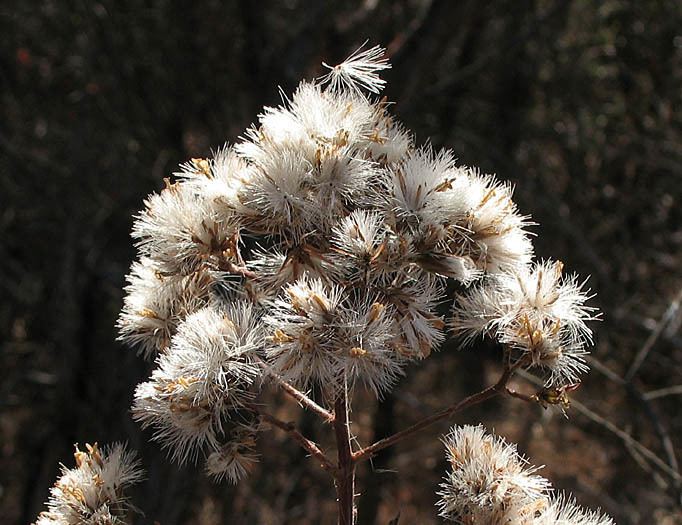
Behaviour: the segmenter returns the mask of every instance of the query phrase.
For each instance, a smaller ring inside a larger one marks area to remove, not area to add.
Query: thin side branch
[[[269,369],[268,364],[261,360],[259,362],[264,370],[285,393],[297,401],[300,406],[313,412],[320,416],[325,423],[331,423],[334,419],[334,414],[318,404],[305,394],[294,387]]]
[[[669,387],[663,388],[650,391],[643,394],[644,398],[649,401],[650,400],[657,399],[668,396],[673,395],[682,395],[682,385],[677,385]]]
[[[652,423],[659,438],[669,464],[672,469],[679,474],[680,471],[674,447],[668,431],[651,405],[650,400],[646,394],[641,393],[639,389],[630,381],[622,378],[617,374],[611,370],[594,357],[590,356],[589,363],[598,371],[616,383],[624,387],[628,394],[634,398],[643,408],[647,416]]]
[[[611,432],[621,439],[626,445],[631,447],[636,450],[645,458],[667,474],[677,482],[682,482],[682,476],[652,451],[633,438],[630,434],[619,428],[611,422],[599,415],[577,401],[573,400],[570,405],[575,407],[578,411],[588,418]]]
[[[490,386],[485,389],[462,400],[456,404],[432,415],[424,418],[411,426],[388,437],[382,439],[369,446],[366,447],[353,454],[353,458],[356,463],[370,458],[379,451],[395,444],[431,425],[437,422],[450,417],[454,414],[498,395],[506,392],[506,384],[520,364],[520,362],[506,369],[496,384]]]
[[[509,388],[505,389],[507,395],[530,403],[537,403],[537,397],[532,395],[528,395],[514,390]]]
[[[655,328],[637,354],[624,378],[626,382],[630,382],[634,377],[663,332],[665,328],[674,317],[678,310],[682,301],[682,288],[680,290],[670,304],[657,324]]]
[[[337,471],[336,467],[317,444],[306,437],[298,431],[293,423],[283,421],[254,405],[251,407],[260,417],[264,421],[282,430],[287,433],[303,448],[319,461],[322,468],[335,476]]]
[[[670,466],[656,454],[636,440],[627,432],[618,427],[610,421],[598,414],[594,412],[586,406],[576,400],[571,400],[571,406],[583,415],[595,423],[601,426],[615,435],[622,440],[626,448],[630,447],[635,450],[644,458],[645,458],[664,472],[677,482],[682,482],[682,475],[675,469]],[[536,385],[541,385],[543,382],[528,372],[522,371],[520,374],[523,378]]]

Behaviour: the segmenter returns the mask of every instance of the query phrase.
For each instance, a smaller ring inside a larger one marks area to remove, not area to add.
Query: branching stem
[[[395,444],[431,425],[437,422],[450,417],[454,414],[498,395],[506,392],[506,385],[514,372],[522,363],[519,362],[506,368],[504,372],[496,383],[477,393],[467,397],[456,404],[424,418],[411,426],[390,436],[382,439],[369,446],[362,449],[353,454],[353,459],[356,463],[370,458],[379,451]]]

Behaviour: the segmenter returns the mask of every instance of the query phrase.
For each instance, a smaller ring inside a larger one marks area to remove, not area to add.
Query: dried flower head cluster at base
[[[76,467],[71,469],[62,466],[62,474],[50,490],[50,496],[47,504],[48,510],[40,514],[34,525],[124,525],[130,508],[124,492],[130,486],[141,481],[143,474],[133,453],[127,452],[122,445],[115,445],[101,450],[96,443],[93,445],[86,445],[86,451],[80,451],[77,446],[74,455]]]
[[[441,516],[448,521],[463,525],[615,525],[609,517],[596,512],[583,509],[564,496],[553,494],[550,482],[536,473],[538,468],[529,466],[527,460],[518,454],[515,445],[507,443],[501,438],[486,434],[482,426],[454,427],[444,440],[448,460],[451,468],[441,486],[439,506]]]

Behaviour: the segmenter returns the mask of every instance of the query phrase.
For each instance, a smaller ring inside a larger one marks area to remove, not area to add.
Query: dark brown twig
[[[524,394],[516,391],[506,387],[505,391],[509,396],[531,403],[537,403],[538,401],[536,396]]]

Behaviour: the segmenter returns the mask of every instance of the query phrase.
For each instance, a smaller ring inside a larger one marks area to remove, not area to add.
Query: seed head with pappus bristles
[[[363,96],[345,92],[335,93],[322,89],[320,85],[304,81],[300,83],[291,100],[286,100],[285,105],[275,108],[266,108],[259,118],[259,127],[250,129],[246,135],[246,139],[236,146],[236,150],[248,161],[256,165],[262,165],[270,156],[295,152],[312,166],[327,157],[340,158],[345,156],[364,157],[364,152],[370,145],[376,131],[378,108]]]
[[[580,374],[588,370],[583,357],[587,353],[586,346],[591,343],[591,330],[586,326],[587,321],[595,318],[595,309],[586,305],[589,296],[575,276],[563,277],[563,265],[557,261],[544,261],[511,273],[496,275],[458,298],[451,321],[452,329],[470,341],[478,334],[489,334],[525,358],[528,365],[540,367],[549,373],[548,384],[553,385],[577,382]]]
[[[235,217],[223,214],[215,200],[207,199],[189,186],[175,183],[169,186],[160,193],[150,196],[145,202],[145,210],[138,215],[132,233],[142,254],[152,260],[160,272],[166,275],[188,275],[203,267],[209,267],[216,270],[225,268],[235,261],[238,237]]]
[[[463,525],[500,525],[533,523],[533,518],[546,507],[549,482],[536,474],[537,468],[529,466],[527,460],[518,454],[515,445],[507,443],[503,439],[486,434],[482,426],[464,426],[455,428],[443,439],[450,468],[439,493],[441,499],[438,503],[440,515],[450,521]]]
[[[341,315],[342,290],[336,286],[329,287],[319,279],[310,279],[305,277],[286,287],[283,294],[273,302],[270,312],[264,317],[265,324],[269,333],[266,354],[273,371],[283,379],[299,386],[307,386],[313,381],[328,385],[339,381],[335,376],[335,330]]]
[[[192,314],[179,326],[168,350],[158,358],[158,367],[152,374],[150,381],[140,384],[136,390],[133,416],[146,427],[154,427],[154,438],[162,442],[173,458],[182,463],[188,459],[195,459],[200,450],[206,446],[215,449],[219,446],[225,420],[235,419],[237,411],[253,398],[252,386],[259,373],[256,355],[260,342],[259,332],[256,326],[257,321],[251,306],[243,303],[236,303],[223,311],[212,307],[207,307]]]
[[[369,138],[369,143],[367,147],[367,157],[371,160],[375,161],[385,166],[395,165],[411,151],[414,147],[414,141],[411,133],[407,130],[390,115],[384,107],[378,107],[373,131]]]
[[[386,224],[384,215],[376,211],[356,210],[339,222],[333,231],[331,241],[332,249],[335,253],[332,260],[341,271],[342,275],[355,282],[366,280],[371,276],[375,279],[386,278],[396,271],[401,269],[411,256],[408,244],[402,241]]]
[[[124,492],[131,486],[141,481],[143,473],[133,453],[127,451],[123,445],[118,444],[101,450],[96,443],[92,445],[86,445],[86,451],[80,451],[77,445],[75,455],[76,467],[70,469],[62,466],[62,474],[51,489],[47,505],[48,510],[38,516],[35,525],[125,525],[130,507]]]
[[[208,474],[218,481],[225,479],[232,484],[235,484],[249,473],[258,461],[258,456],[255,451],[258,428],[250,423],[243,423],[236,426],[229,435],[229,441],[222,443],[206,457],[205,469]]]
[[[181,171],[175,174],[185,187],[191,188],[195,193],[201,195],[209,201],[218,214],[222,214],[226,218],[232,215],[235,208],[240,208],[240,203],[238,199],[239,192],[250,180],[252,176],[252,167],[242,158],[238,155],[232,147],[224,146],[216,151],[211,159],[195,159],[181,166]]]
[[[395,343],[398,328],[391,308],[380,302],[376,298],[367,298],[360,303],[352,304],[346,309],[335,334],[337,349],[337,377],[346,377],[348,382],[360,381],[372,390],[377,396],[389,390],[403,373],[403,366],[407,360],[397,351]]]
[[[264,320],[270,332],[267,354],[273,371],[283,379],[297,385],[306,387],[316,380],[331,392],[359,380],[378,395],[387,390],[402,373],[402,366],[405,360],[396,347],[397,329],[394,310],[378,301],[378,297],[367,297],[359,301],[345,296],[340,288],[328,288],[319,280],[303,279],[286,288],[286,294],[275,302],[275,306]]]
[[[392,68],[385,56],[385,49],[377,46],[364,50],[365,43],[340,64],[333,66],[322,64],[331,71],[321,79],[323,83],[329,82],[332,92],[342,92],[349,89],[358,93],[363,89],[375,94],[379,93],[385,87],[385,81],[378,75],[379,71]]]
[[[507,443],[504,439],[486,433],[482,426],[463,426],[453,428],[443,440],[450,468],[438,494],[441,498],[437,504],[442,518],[460,525],[614,525],[613,520],[597,511],[584,510],[567,497],[553,495],[550,482],[536,473],[538,469],[529,466],[527,460],[518,454],[515,445]]]
[[[465,195],[452,193],[447,191],[452,183],[460,174],[455,164],[455,159],[450,151],[435,152],[431,147],[425,147],[408,154],[397,167],[389,172],[386,183],[389,199],[387,206],[394,215],[399,226],[410,230],[414,233],[427,231],[430,227],[441,227],[454,217],[463,217],[465,212]]]
[[[455,179],[449,192],[462,194],[465,201],[465,215],[457,220],[446,243],[453,253],[467,256],[474,260],[480,269],[492,274],[512,272],[529,264],[533,254],[533,247],[526,228],[532,224],[527,217],[518,213],[517,207],[512,199],[513,189],[510,184],[501,182],[491,175],[482,175],[473,169],[465,169],[466,176]]]
[[[481,277],[484,272],[495,273],[522,267],[531,260],[532,246],[525,228],[529,225],[527,218],[519,215],[511,198],[511,187],[498,183],[494,178],[481,176],[473,170],[456,166],[452,153],[448,151],[435,152],[432,148],[426,147],[407,154],[397,166],[390,170],[385,178],[386,198],[386,213],[392,216],[398,230],[407,234],[420,265],[428,271],[456,279],[466,285]]]
[[[424,358],[429,356],[432,350],[437,348],[445,337],[444,331],[445,323],[436,310],[437,303],[443,298],[443,292],[442,285],[439,280],[416,271],[390,283],[377,286],[379,300],[392,307],[397,336],[395,342],[398,351],[406,358]]]
[[[570,496],[561,494],[553,496],[549,504],[539,517],[534,520],[533,525],[615,525],[615,522],[608,516],[603,514],[599,511],[588,510],[578,506]]]
[[[120,340],[138,349],[145,358],[150,358],[166,349],[179,324],[184,318],[207,304],[211,294],[211,289],[218,279],[214,272],[202,270],[190,275],[174,275],[164,276],[150,258],[142,258],[139,262],[135,262],[132,266],[125,291],[127,292],[122,310],[117,323]]]

